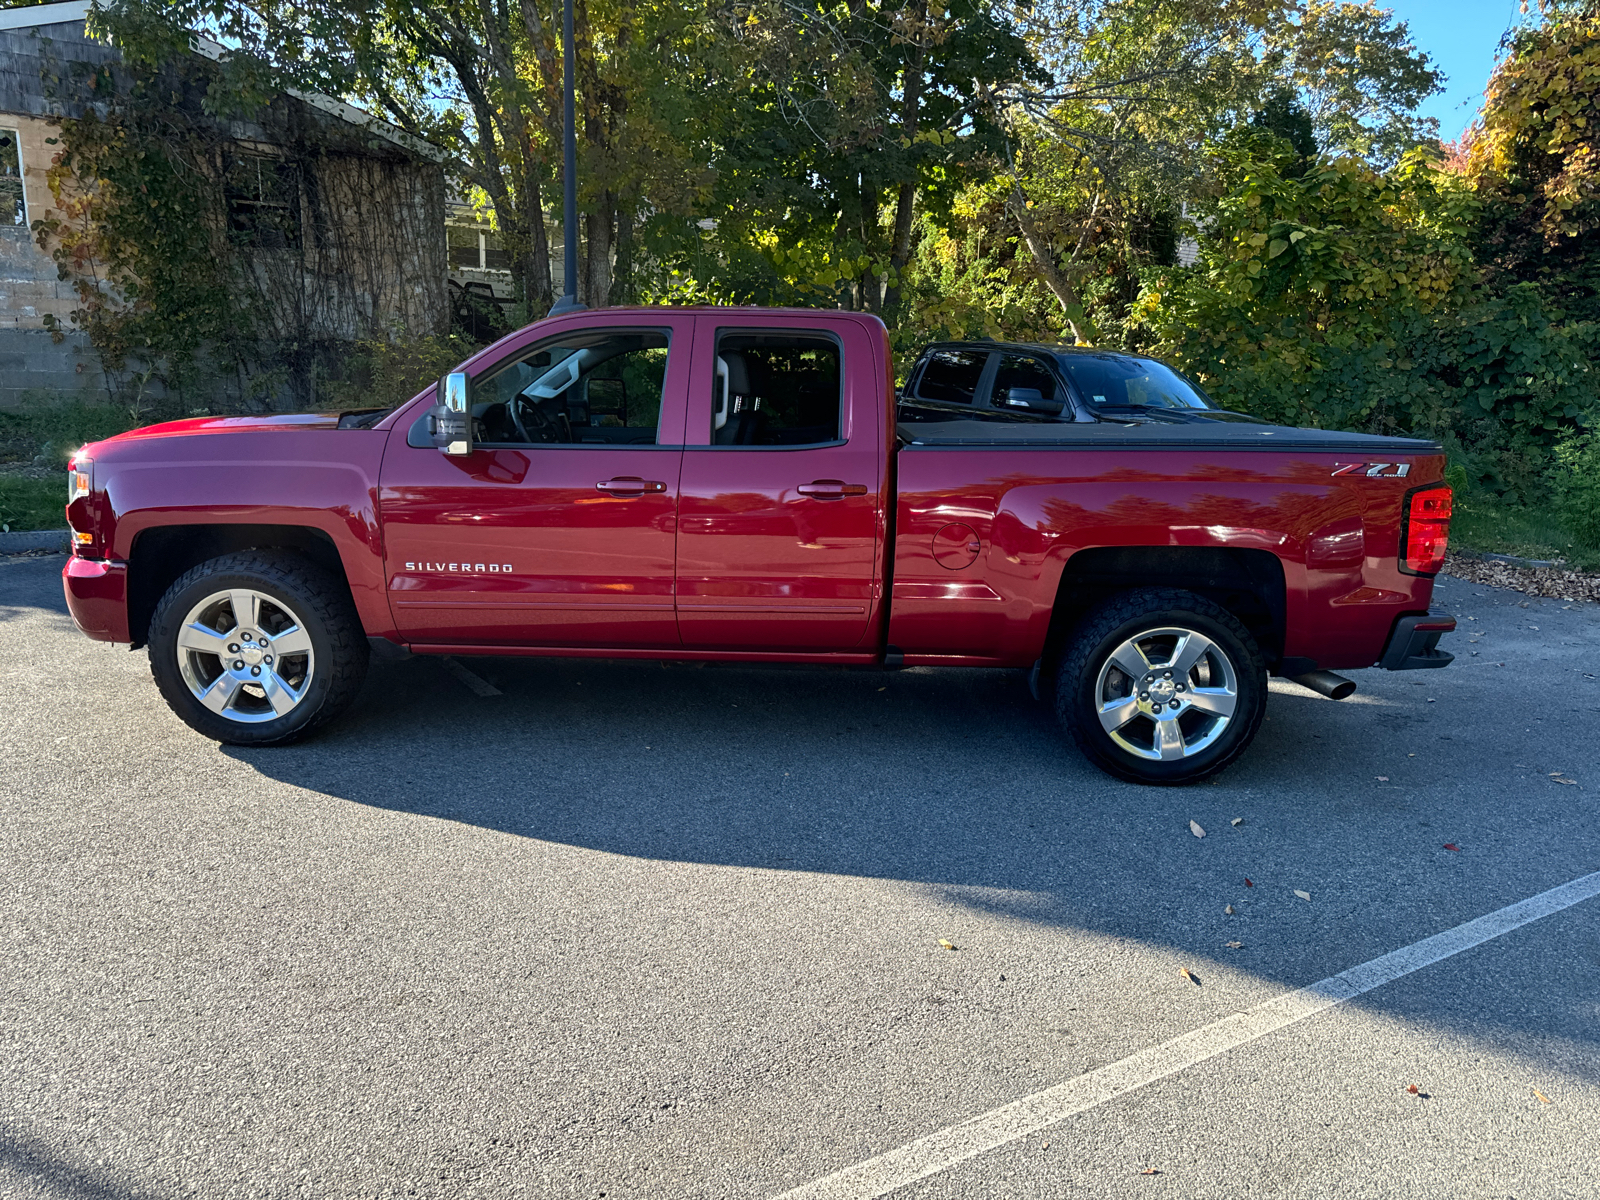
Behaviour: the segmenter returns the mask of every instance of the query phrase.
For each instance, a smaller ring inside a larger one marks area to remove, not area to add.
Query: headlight
[[[92,488],[92,460],[85,458],[74,458],[69,466],[68,479],[69,486],[68,501],[69,506],[74,500],[88,496]]]

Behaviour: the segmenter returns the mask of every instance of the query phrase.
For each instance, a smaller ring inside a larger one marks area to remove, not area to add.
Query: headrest
[[[727,369],[728,388],[730,395],[748,395],[752,392],[748,368],[742,352],[728,351],[719,356]]]

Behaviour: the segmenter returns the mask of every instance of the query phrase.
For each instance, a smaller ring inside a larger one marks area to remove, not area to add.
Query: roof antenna
[[[564,0],[563,27],[564,53],[565,126],[564,135],[564,293],[554,304],[548,315],[552,317],[587,309],[577,298],[577,258],[578,252],[576,182],[576,146],[574,86],[575,68],[573,0]]]

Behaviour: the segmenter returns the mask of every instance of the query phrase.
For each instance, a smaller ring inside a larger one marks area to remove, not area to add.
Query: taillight
[[[1443,567],[1448,545],[1448,530],[1452,512],[1452,493],[1447,484],[1433,484],[1413,491],[1408,495],[1403,534],[1403,553],[1399,568],[1408,574],[1435,575]]]

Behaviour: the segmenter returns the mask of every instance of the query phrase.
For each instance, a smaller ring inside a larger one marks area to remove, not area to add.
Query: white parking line
[[[1259,1005],[849,1167],[782,1194],[777,1200],[871,1200],[999,1147],[1371,991],[1376,988],[1600,894],[1599,870]]]

